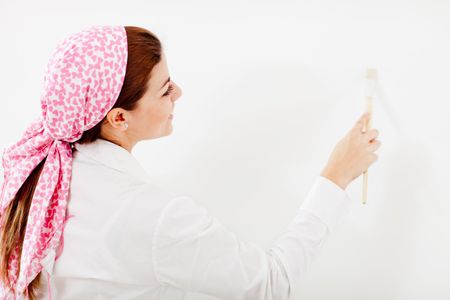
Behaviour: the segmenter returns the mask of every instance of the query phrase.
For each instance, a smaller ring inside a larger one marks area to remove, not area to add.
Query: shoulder
[[[167,211],[183,211],[186,213],[193,210],[196,204],[190,196],[177,193],[155,183],[147,182],[141,182],[134,186],[130,191],[134,203],[138,204],[137,206],[145,209],[145,208],[159,211],[160,215],[164,215]]]
[[[154,183],[149,182],[145,181],[139,181],[139,184],[136,189],[136,197],[143,197],[147,199],[160,199],[165,201],[169,201],[175,198],[179,197],[179,195],[178,194],[167,189]]]
[[[188,217],[197,217],[205,215],[208,213],[206,208],[198,203],[191,197],[187,195],[174,195],[166,204],[162,213],[166,219],[173,218],[178,218],[183,216]]]
[[[195,236],[202,233],[215,222],[217,222],[216,218],[210,214],[206,207],[205,207],[196,201],[191,197],[186,195],[180,195],[172,198],[163,206],[156,224],[156,231],[161,239],[163,236],[165,240],[169,239],[178,240],[186,238],[190,236]]]

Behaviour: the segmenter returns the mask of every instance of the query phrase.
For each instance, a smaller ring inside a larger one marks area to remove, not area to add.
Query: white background
[[[379,159],[369,170],[369,192],[367,205],[361,205],[361,176],[346,189],[355,204],[329,238],[299,285],[299,292],[293,299],[323,300],[396,299],[450,299],[450,207],[449,176],[450,30],[450,1],[220,1],[12,1],[0,0],[0,73],[2,116],[0,131],[2,148],[18,140],[25,127],[39,114],[44,68],[57,42],[69,34],[94,24],[115,24],[141,26],[153,31],[162,41],[166,52],[171,77],[183,90],[183,95],[175,105],[172,136],[140,142],[132,151],[157,183],[179,193],[189,195],[204,206],[242,239],[256,243],[267,249],[293,218],[315,177],[320,173],[337,141],[348,131],[364,109],[364,76],[366,67],[378,68],[379,81],[372,125],[380,131]],[[188,299],[217,299],[190,293]]]

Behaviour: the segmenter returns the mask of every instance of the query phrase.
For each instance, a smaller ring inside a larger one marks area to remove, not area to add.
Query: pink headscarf
[[[26,288],[42,269],[41,261],[52,251],[56,251],[56,260],[62,252],[64,226],[67,219],[67,208],[72,167],[72,144],[81,137],[84,131],[93,127],[103,119],[115,103],[120,93],[125,76],[128,54],[126,30],[123,26],[91,26],[62,40],[51,57],[45,71],[44,88],[41,97],[42,116],[34,120],[27,128],[19,141],[7,147],[3,153],[4,180],[0,197],[0,212],[1,216],[24,182],[36,166],[46,157],[44,165],[33,196],[29,212],[20,262],[20,274],[16,276],[19,254],[17,246],[9,261],[8,275],[11,285],[7,287],[0,283],[0,299],[15,299],[24,293],[28,295]]]

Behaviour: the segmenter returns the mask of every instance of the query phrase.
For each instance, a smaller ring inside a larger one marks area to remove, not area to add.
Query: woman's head
[[[134,145],[141,140],[152,139],[169,135],[172,131],[172,120],[168,117],[173,113],[174,103],[182,94],[180,87],[170,78],[166,57],[163,51],[161,43],[155,35],[146,29],[130,26],[126,26],[128,49],[128,57],[125,77],[119,97],[114,105],[102,121],[92,128],[84,132],[78,143],[85,143],[92,142],[98,138],[102,138],[113,142],[125,148],[130,152]]]

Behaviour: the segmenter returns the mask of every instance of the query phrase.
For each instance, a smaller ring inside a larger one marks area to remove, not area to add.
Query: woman
[[[166,136],[172,132],[172,111],[182,92],[169,75],[165,56],[160,42],[156,36],[146,29],[128,26],[93,26],[69,37],[61,42],[52,56],[46,69],[44,89],[41,98],[42,116],[32,122],[18,142],[6,148],[3,154],[4,179],[0,201],[0,272],[1,278],[0,299],[182,299],[186,291],[200,292],[225,299],[288,299],[300,274],[339,219],[349,209],[350,201],[345,192],[347,185],[369,167],[377,158],[375,152],[380,145],[377,129],[361,132],[370,115],[364,114],[336,146],[327,163],[287,229],[267,251],[251,243],[240,240],[202,207],[188,197],[175,195],[152,184],[146,172],[132,155],[132,148],[140,141]]]

